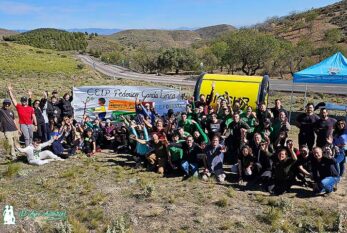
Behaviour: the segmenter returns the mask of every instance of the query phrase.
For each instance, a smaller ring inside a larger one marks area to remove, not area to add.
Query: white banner
[[[92,118],[98,117],[103,119],[110,118],[115,115],[124,113],[125,114],[135,112],[135,102],[137,96],[141,102],[148,103],[154,106],[159,115],[166,114],[169,109],[172,109],[176,112],[180,112],[185,111],[186,102],[184,99],[184,94],[181,94],[178,90],[172,89],[136,86],[85,86],[81,87],[75,87],[73,90],[73,100],[72,104],[74,109],[74,118],[80,121],[85,113]]]

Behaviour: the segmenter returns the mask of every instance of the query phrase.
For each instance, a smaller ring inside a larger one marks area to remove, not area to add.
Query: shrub
[[[17,163],[10,163],[7,167],[7,169],[3,174],[4,177],[11,177],[17,174],[18,174],[19,170],[20,172],[21,166],[21,165]]]

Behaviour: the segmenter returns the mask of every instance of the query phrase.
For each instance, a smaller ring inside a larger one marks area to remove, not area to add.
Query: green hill
[[[114,34],[109,37],[112,38],[119,42],[122,45],[128,48],[136,48],[140,46],[145,46],[152,49],[164,48],[177,47],[189,47],[193,42],[197,40],[201,40],[199,34],[193,31],[183,30],[176,30],[172,31],[168,30],[126,30]]]
[[[15,35],[5,36],[3,37],[5,41],[10,41],[21,44],[28,45],[39,48],[61,50],[59,51],[76,50],[85,50],[87,46],[87,38],[85,34],[81,33],[73,33],[57,29],[41,28],[42,29],[37,29],[23,33]]]
[[[202,39],[208,40],[213,39],[224,34],[238,29],[230,25],[224,24],[220,24],[222,25],[217,25],[200,28],[194,31],[197,32],[199,34]]]

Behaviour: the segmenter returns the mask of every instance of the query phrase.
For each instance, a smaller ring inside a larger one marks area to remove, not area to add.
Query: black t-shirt
[[[2,132],[10,132],[17,131],[17,128],[14,121],[14,113],[13,111],[8,109],[3,109],[3,107],[0,111],[0,128]]]
[[[317,129],[317,146],[323,146],[327,143],[326,139],[330,137],[328,136],[332,136],[335,123],[336,123],[336,119],[332,118],[329,117],[327,120],[323,119],[320,119],[316,122],[315,127],[316,131]]]
[[[273,115],[273,118],[276,119],[278,118],[280,112],[284,112],[286,115],[287,116],[288,116],[288,112],[281,106],[281,107],[282,108],[278,109],[275,107],[274,107],[270,109]]]
[[[219,120],[218,119],[216,123],[214,123],[211,121],[210,120],[207,124],[207,128],[208,134],[210,138],[214,136],[217,133],[221,133],[222,128],[221,127],[221,121]]]
[[[312,161],[313,157],[312,154],[310,154],[306,157],[304,157],[301,155],[296,156],[298,157],[296,164],[297,167],[302,166],[303,166],[303,167],[306,171],[311,172],[312,170]]]
[[[340,175],[339,174],[336,169],[336,161],[337,160],[324,157],[323,157],[319,163],[316,158],[312,161],[312,165],[313,175],[315,181],[318,182],[327,177],[337,177]]]
[[[314,127],[317,121],[320,119],[316,114],[308,115],[306,113],[302,113],[297,117],[296,121],[300,123],[300,133],[313,134],[314,134]]]
[[[93,143],[95,142],[95,138],[93,136],[91,137],[85,137],[83,143],[84,143],[83,146],[84,150],[90,152],[94,151],[93,150]]]

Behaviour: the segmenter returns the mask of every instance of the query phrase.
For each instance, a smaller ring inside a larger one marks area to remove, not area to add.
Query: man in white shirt
[[[41,165],[46,164],[52,161],[56,160],[60,161],[64,161],[64,160],[53,153],[51,151],[47,150],[42,151],[42,149],[46,147],[51,145],[56,138],[57,136],[53,137],[50,141],[43,143],[40,144],[38,139],[34,140],[32,144],[24,148],[19,148],[21,147],[17,146],[18,151],[19,151],[26,154],[27,155],[28,163],[34,165]]]

